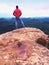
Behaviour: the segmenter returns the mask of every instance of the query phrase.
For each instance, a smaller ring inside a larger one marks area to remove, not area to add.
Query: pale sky
[[[49,17],[49,0],[0,0],[0,17],[14,17],[12,13],[13,13],[14,10],[16,5],[20,6],[19,7],[22,11],[22,17]]]

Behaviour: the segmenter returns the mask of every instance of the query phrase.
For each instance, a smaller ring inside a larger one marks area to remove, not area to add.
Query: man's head
[[[18,10],[18,5],[16,7]]]

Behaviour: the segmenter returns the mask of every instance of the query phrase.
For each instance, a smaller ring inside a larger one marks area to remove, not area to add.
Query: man
[[[21,10],[17,7],[19,6],[16,6],[16,8],[13,13],[13,14],[16,18],[15,23],[16,28],[18,28],[18,25],[17,25],[20,21],[23,26],[24,28],[25,26],[23,22],[20,18],[20,17],[22,14]]]

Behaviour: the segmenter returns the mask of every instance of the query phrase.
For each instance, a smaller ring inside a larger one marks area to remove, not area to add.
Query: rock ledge
[[[47,39],[47,35],[45,34],[44,33],[44,32],[39,29],[35,28],[31,28],[27,27],[29,28],[23,28],[11,31],[12,32],[7,32],[7,33],[0,35],[0,65],[49,65],[49,50],[45,47],[40,44],[39,44],[35,41],[39,38],[44,38],[46,40]]]

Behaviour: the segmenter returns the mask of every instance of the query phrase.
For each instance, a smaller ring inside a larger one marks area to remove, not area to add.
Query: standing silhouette
[[[24,28],[25,26],[23,22],[21,18],[20,20],[20,16],[22,15],[22,11],[20,10],[18,6],[15,7],[17,8],[13,11],[13,15],[15,16],[15,25],[17,29],[18,27],[18,23],[20,23],[20,21]]]

